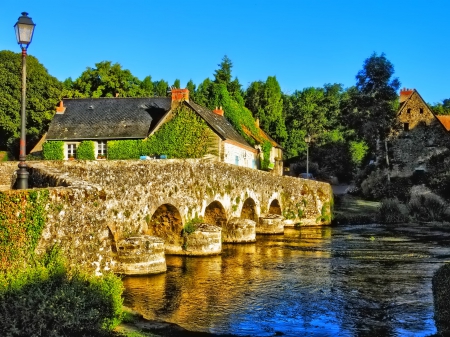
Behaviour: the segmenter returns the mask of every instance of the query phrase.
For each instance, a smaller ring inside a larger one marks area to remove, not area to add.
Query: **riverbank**
[[[348,194],[334,194],[334,218],[332,224],[335,225],[358,224],[363,224],[376,223],[377,221],[378,211],[380,204],[379,202],[364,200]]]
[[[222,335],[224,334],[218,335],[205,332],[191,331],[187,330],[176,324],[157,320],[147,320],[140,314],[124,306],[125,317],[124,321],[114,330],[119,336],[134,337],[209,337],[237,337],[234,335],[228,334]]]

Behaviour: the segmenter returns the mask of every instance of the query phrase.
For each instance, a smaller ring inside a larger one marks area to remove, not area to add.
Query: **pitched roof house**
[[[389,140],[389,156],[392,167],[391,172],[392,176],[410,176],[416,171],[426,171],[426,165],[431,156],[438,154],[446,150],[449,142],[448,133],[449,120],[435,115],[434,114],[420,95],[416,89],[401,89],[399,100],[400,104],[397,115],[397,121],[400,127],[396,130],[393,130]]]
[[[257,168],[257,150],[250,145],[233,127],[223,115],[223,110],[219,109],[212,111],[189,100],[189,91],[185,89],[172,89],[172,98],[166,97],[136,98],[99,98],[65,99],[61,102],[53,119],[50,124],[46,137],[47,141],[64,141],[64,155],[66,159],[76,156],[76,149],[79,143],[84,140],[90,140],[94,141],[96,153],[100,159],[107,155],[107,141],[112,140],[135,139],[144,139],[152,135],[165,123],[170,120],[174,112],[181,104],[198,114],[206,123],[213,132],[219,160],[228,163],[246,167]]]

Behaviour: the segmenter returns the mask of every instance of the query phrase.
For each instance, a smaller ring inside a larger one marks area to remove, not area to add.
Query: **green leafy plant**
[[[195,225],[202,223],[203,221],[204,220],[200,217],[196,216],[195,217],[186,222],[185,226],[183,227],[182,234],[189,234],[193,233],[196,230],[197,226]]]
[[[77,159],[84,160],[94,160],[96,159],[95,154],[95,146],[93,141],[82,141],[77,148],[77,154],[76,152]]]
[[[53,249],[41,259],[36,260],[33,267],[16,269],[0,274],[0,331],[6,336],[46,336],[50,337],[65,336],[97,336],[102,332],[110,331],[120,322],[122,311],[122,296],[123,286],[120,278],[112,274],[108,274],[101,277],[87,274],[77,270],[69,271],[65,262],[58,249]]]
[[[266,170],[269,168],[270,162],[270,153],[272,148],[272,144],[268,141],[264,141],[261,145],[262,150],[263,154],[263,159],[261,163],[261,168],[262,170]]]
[[[381,223],[385,223],[389,224],[394,223],[399,223],[403,222],[408,221],[408,218],[401,208],[401,204],[397,198],[391,198],[387,199],[384,199],[381,201],[378,213],[378,219]]]
[[[64,142],[62,141],[48,141],[43,144],[42,149],[42,154],[44,159],[47,160],[63,160],[64,158]]]

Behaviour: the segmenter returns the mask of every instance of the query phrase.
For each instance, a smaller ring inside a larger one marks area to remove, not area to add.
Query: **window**
[[[423,114],[423,108],[420,108],[420,114]]]
[[[409,114],[411,113],[411,109],[409,107],[407,110],[408,115]]]
[[[71,158],[76,158],[76,144],[67,144],[68,152],[67,152],[69,160]]]
[[[404,123],[404,131],[409,131],[409,123]]]
[[[97,144],[98,154],[97,158],[100,159],[106,159],[107,153],[107,145],[106,141],[99,141]]]

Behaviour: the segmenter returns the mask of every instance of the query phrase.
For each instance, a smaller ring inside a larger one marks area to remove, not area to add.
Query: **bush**
[[[387,173],[384,171],[378,169],[378,170],[371,172],[365,180],[361,184],[361,191],[364,197],[370,200],[381,200],[381,199],[389,196],[389,191],[387,177]]]
[[[62,141],[48,141],[43,144],[42,156],[43,155],[44,160],[63,160],[64,158],[64,142]]]
[[[139,159],[142,152],[141,150],[143,141],[141,140],[118,140],[114,141],[107,141],[108,155],[108,159],[114,160],[125,159]]]
[[[6,273],[0,274],[0,330],[4,336],[44,336],[48,337],[67,336],[97,336],[107,331],[111,331],[120,321],[122,310],[122,282],[117,276],[110,274],[103,277],[97,277],[77,271],[69,272],[58,252],[53,251],[32,268],[10,271]]]
[[[447,219],[447,212],[448,206],[446,202],[436,194],[430,192],[428,193],[414,194],[412,195],[408,205],[410,215],[417,220],[422,221],[442,221]]]
[[[433,276],[432,281],[432,286],[434,305],[434,309],[435,315],[434,315],[436,327],[439,335],[445,336],[450,335],[450,264],[446,264],[437,270]]]
[[[401,206],[401,204],[397,198],[392,199],[385,199],[381,201],[380,207],[378,213],[378,220],[382,223],[390,224],[395,223],[399,223],[408,221],[408,217],[405,213]]]
[[[95,154],[95,146],[93,141],[82,141],[77,148],[77,152],[76,153],[77,159],[84,160],[94,160],[96,159]]]

